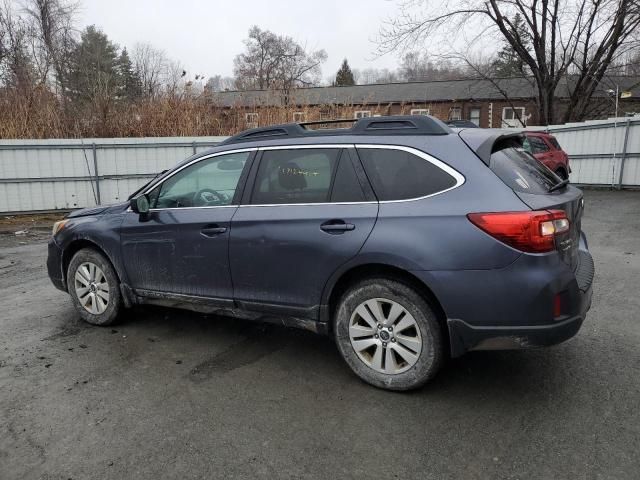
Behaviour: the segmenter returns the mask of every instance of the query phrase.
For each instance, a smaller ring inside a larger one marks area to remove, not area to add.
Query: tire
[[[419,388],[435,376],[443,361],[444,351],[442,330],[434,312],[422,296],[411,287],[401,282],[386,278],[370,278],[355,284],[344,293],[339,303],[334,319],[334,331],[337,345],[343,358],[357,376],[369,384],[384,389],[401,391]],[[383,328],[378,328],[379,323]]]
[[[105,256],[93,249],[86,248],[78,251],[71,260],[67,272],[67,281],[68,291],[75,307],[82,319],[91,324],[101,326],[111,325],[116,321],[122,305],[122,298],[120,290],[120,283],[116,273],[112,266]]]

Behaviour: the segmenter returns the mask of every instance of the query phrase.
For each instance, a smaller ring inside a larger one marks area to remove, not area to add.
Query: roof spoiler
[[[524,139],[524,135],[522,131],[493,130],[472,128],[459,131],[459,136],[470,149],[474,151],[479,158],[487,165],[489,165],[492,153],[514,145],[521,146]]]

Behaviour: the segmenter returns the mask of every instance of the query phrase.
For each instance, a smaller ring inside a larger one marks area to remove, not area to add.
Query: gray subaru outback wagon
[[[452,129],[433,117],[400,116],[359,119],[349,128],[314,129],[311,124],[289,124],[250,130],[229,139],[209,151],[192,156],[143,186],[125,203],[76,211],[56,224],[49,244],[48,271],[55,286],[69,293],[81,317],[96,326],[114,323],[121,309],[138,304],[156,304],[257,320],[279,322],[333,336],[344,360],[359,377],[377,387],[398,390],[420,387],[435,375],[445,358],[458,356],[470,350],[523,348],[556,344],[576,335],[590,306],[594,266],[581,225],[584,203],[581,191],[561,179],[523,150],[520,133],[480,129]]]

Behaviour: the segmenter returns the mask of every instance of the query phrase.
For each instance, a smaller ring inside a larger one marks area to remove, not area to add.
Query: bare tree
[[[289,37],[279,35],[255,26],[250,29],[248,38],[245,42],[246,51],[234,58],[234,72],[236,79],[236,87],[243,90],[252,89],[280,89],[286,92],[296,87],[315,85],[319,83],[321,73],[320,66],[327,58],[324,50],[309,52],[302,46]]]
[[[0,79],[5,86],[11,87],[23,90],[33,85],[33,65],[28,53],[28,29],[23,19],[16,15],[7,1],[0,5]]]
[[[402,74],[397,71],[384,68],[382,69],[370,68],[360,70],[356,69],[353,70],[354,79],[357,84],[371,84],[392,83],[402,81]]]
[[[402,58],[399,72],[404,81],[430,81],[459,79],[464,77],[468,72],[462,66],[452,63],[450,59],[446,58],[437,58],[431,57],[425,52],[414,51],[406,53]]]
[[[231,90],[235,87],[235,79],[232,77],[217,75],[209,77],[206,83],[204,88],[206,92],[219,92]]]
[[[24,0],[24,10],[30,23],[31,44],[33,55],[42,83],[46,82],[51,66],[61,93],[64,99],[67,93],[67,78],[69,70],[71,56],[75,46],[75,31],[73,23],[78,7],[78,3],[68,0]]]
[[[400,15],[383,26],[379,41],[379,52],[383,53],[413,46],[428,39],[434,44],[437,35],[448,34],[453,40],[440,45],[452,45],[463,36],[460,32],[479,32],[476,38],[490,36],[504,39],[514,50],[530,71],[535,85],[539,120],[546,124],[557,122],[559,115],[554,100],[557,91],[562,88],[569,98],[561,120],[565,122],[582,120],[588,111],[591,100],[611,64],[627,54],[639,41],[634,36],[640,27],[640,2],[636,0],[451,0],[444,4],[420,0],[405,0],[400,3]],[[517,12],[523,18],[527,35],[523,38],[513,20]],[[466,49],[470,50],[472,46],[466,44]]]
[[[132,57],[135,70],[140,78],[143,96],[152,97],[159,94],[163,85],[164,80],[168,77],[169,61],[164,51],[156,48],[148,43],[137,43],[132,50]]]

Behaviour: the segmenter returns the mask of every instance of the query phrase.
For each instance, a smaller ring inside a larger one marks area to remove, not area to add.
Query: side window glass
[[[241,152],[225,155],[221,155],[200,161],[182,170],[169,178],[149,194],[152,208],[181,208],[231,205],[242,171],[251,152]]]
[[[256,178],[251,204],[325,203],[329,201],[332,183],[340,154],[341,149],[329,149],[315,149],[268,150],[263,152]]]
[[[455,178],[437,166],[425,159],[403,150],[368,148],[360,148],[358,153],[363,162],[367,175],[371,182],[377,197],[381,201],[412,199],[430,195],[453,187],[456,183]]]
[[[535,153],[543,153],[550,150],[549,149],[549,148],[544,141],[540,139],[535,137],[531,137],[530,140],[533,147],[534,154]]]
[[[344,151],[340,159],[336,173],[331,196],[331,202],[360,202],[366,200],[348,151]]]

